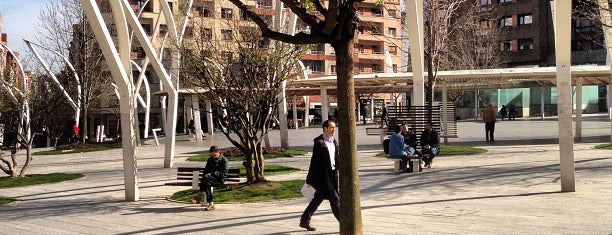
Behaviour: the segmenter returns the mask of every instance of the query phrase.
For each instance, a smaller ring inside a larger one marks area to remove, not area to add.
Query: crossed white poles
[[[20,73],[23,80],[23,91],[12,85],[7,83],[4,79],[0,79],[1,84],[2,88],[6,91],[14,104],[18,106],[21,106],[20,121],[18,125],[18,133],[22,135],[24,120],[26,125],[26,138],[29,139],[31,138],[30,112],[28,97],[29,93],[27,76],[26,76],[24,68],[22,64],[18,58],[12,50],[7,46],[2,43],[0,43],[1,46],[6,49],[9,54],[14,58],[19,68]],[[22,101],[21,104],[13,92],[14,89],[18,95],[22,97]]]

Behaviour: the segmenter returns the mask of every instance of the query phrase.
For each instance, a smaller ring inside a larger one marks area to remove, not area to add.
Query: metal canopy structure
[[[510,88],[551,87],[557,85],[556,67],[535,67],[533,68],[516,68],[473,70],[439,71],[437,76],[439,84],[445,83],[449,90],[503,89]],[[396,93],[412,91],[413,77],[413,73],[379,73],[375,74],[367,74],[355,75],[355,94],[388,93]],[[336,76],[328,76],[324,77],[293,81],[289,86],[287,90],[288,96],[319,95],[322,86],[326,87],[328,95],[336,95]],[[603,66],[590,65],[586,66],[571,66],[572,81],[572,85],[576,85],[576,80],[581,80],[583,86],[590,85],[609,85],[611,80],[611,71],[609,66]],[[435,90],[442,90],[442,86],[438,85]],[[427,76],[425,73],[425,78],[427,81]]]

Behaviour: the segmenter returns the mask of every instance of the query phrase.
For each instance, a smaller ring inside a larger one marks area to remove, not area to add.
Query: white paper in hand
[[[305,183],[302,188],[301,191],[302,195],[308,200],[312,200],[314,198],[315,190],[311,185]]]

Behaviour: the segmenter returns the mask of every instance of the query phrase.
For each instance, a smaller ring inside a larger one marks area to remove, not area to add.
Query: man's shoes
[[[191,200],[191,203],[194,204],[200,204],[200,199],[199,199],[195,197],[194,196]]]
[[[313,226],[312,228],[308,222],[300,222],[299,226],[306,229],[308,231],[316,231],[316,230]]]
[[[205,209],[205,211],[210,211],[215,210],[215,208],[214,204],[210,204],[212,205],[208,205]]]

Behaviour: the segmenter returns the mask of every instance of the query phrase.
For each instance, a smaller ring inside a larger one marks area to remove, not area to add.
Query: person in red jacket
[[[72,142],[78,142],[79,138],[79,128],[75,120],[72,127]]]

